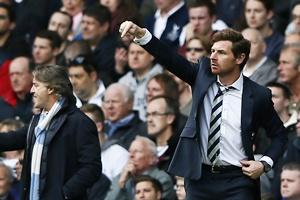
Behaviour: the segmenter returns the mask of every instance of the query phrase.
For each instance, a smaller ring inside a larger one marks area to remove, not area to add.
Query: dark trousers
[[[186,198],[188,200],[256,200],[260,199],[259,189],[257,191],[257,183],[258,181],[251,179],[247,176],[243,174],[241,170],[240,171],[234,170],[236,171],[230,171],[218,173],[213,173],[209,170],[203,169],[202,171],[202,175],[201,179],[197,180],[185,179],[185,187],[187,195]]]

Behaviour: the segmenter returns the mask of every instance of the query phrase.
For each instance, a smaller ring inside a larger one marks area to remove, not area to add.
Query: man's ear
[[[242,54],[238,56],[235,60],[236,60],[236,64],[240,65],[244,60],[246,57],[245,53],[242,53]]]
[[[48,93],[49,95],[54,94],[54,90],[55,89],[51,88],[46,89],[48,90]]]

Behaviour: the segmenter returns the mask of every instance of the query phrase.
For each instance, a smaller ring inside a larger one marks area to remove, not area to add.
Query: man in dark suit
[[[176,175],[185,177],[185,186],[187,194],[187,199],[225,199],[248,200],[259,199],[258,178],[264,171],[270,170],[283,151],[287,139],[283,125],[273,107],[270,91],[243,76],[241,72],[249,56],[250,44],[239,32],[229,29],[213,34],[210,60],[206,58],[201,59],[198,64],[192,64],[152,36],[148,30],[139,27],[131,22],[127,21],[120,25],[121,36],[130,35],[162,64],[169,70],[183,80],[191,85],[193,92],[193,99],[192,110],[183,131],[172,161],[168,170]],[[255,161],[252,148],[256,131],[262,126],[272,141],[271,145],[259,161]]]
[[[21,181],[22,179],[22,190],[23,200],[34,200],[39,199],[48,200],[52,199],[59,200],[69,199],[80,200],[87,200],[87,191],[101,175],[101,165],[100,146],[98,140],[96,126],[87,116],[76,107],[72,86],[65,68],[57,65],[40,65],[33,72],[33,85],[31,89],[33,100],[34,108],[42,112],[33,116],[29,126],[4,134],[0,133],[0,151],[6,151],[20,149],[25,149]]]

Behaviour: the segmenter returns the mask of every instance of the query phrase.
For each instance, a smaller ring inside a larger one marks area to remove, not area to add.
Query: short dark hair
[[[100,122],[104,123],[105,118],[104,113],[101,108],[101,107],[97,106],[99,105],[93,104],[85,104],[79,109],[83,112],[86,113],[90,113],[95,117],[96,121],[96,122]]]
[[[158,95],[160,96],[155,96],[148,101],[151,102],[158,99],[162,99],[164,100],[166,104],[166,108],[165,112],[167,113],[176,115],[179,111],[178,105],[177,101],[176,101],[172,98],[169,97],[165,95]]]
[[[49,88],[53,89],[54,91],[58,96],[58,99],[60,96],[66,98],[73,103],[75,103],[75,98],[73,94],[73,88],[68,75],[66,68],[58,65],[48,64],[50,65],[41,65],[37,66],[33,72],[34,78],[39,81],[46,84]]]
[[[110,12],[108,8],[100,4],[99,5],[95,5],[88,7],[87,8],[83,10],[83,15],[88,15],[86,16],[92,17],[97,20],[100,24],[104,24],[106,22],[111,23],[111,16]]]
[[[46,39],[50,41],[50,44],[52,48],[60,48],[62,42],[61,38],[56,31],[44,30],[41,31],[36,34],[35,38],[39,37],[40,38]]]
[[[286,99],[290,99],[292,94],[291,93],[290,89],[285,85],[281,83],[277,82],[270,82],[266,84],[266,87],[275,87],[281,89],[283,93],[283,95]]]
[[[144,182],[151,182],[153,187],[156,191],[156,192],[160,192],[163,193],[163,188],[161,183],[156,179],[148,175],[140,175],[136,177],[135,176],[134,181],[136,187],[137,183]]]
[[[191,2],[188,5],[188,9],[193,8],[202,7],[206,7],[208,10],[210,16],[212,16],[216,14],[216,7],[214,3],[210,0],[195,0]]]
[[[79,55],[74,58],[74,59],[69,61],[68,64],[68,68],[75,67],[82,67],[86,73],[87,72],[89,74],[96,71],[96,68],[93,59],[92,54],[90,55]]]
[[[245,54],[245,58],[243,62],[240,65],[240,69],[242,70],[246,63],[249,57],[250,50],[251,44],[247,39],[245,39],[241,33],[230,28],[228,28],[215,33],[212,38],[212,44],[219,41],[228,41],[232,42],[232,49],[231,49],[233,53],[235,58],[237,58],[242,54],[244,53]]]
[[[11,22],[15,22],[16,17],[15,14],[14,10],[12,6],[5,3],[0,3],[0,8],[2,8],[6,10],[8,14],[8,17]]]

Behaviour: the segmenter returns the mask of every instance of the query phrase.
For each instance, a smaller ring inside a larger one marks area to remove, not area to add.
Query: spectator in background
[[[162,198],[163,189],[161,184],[158,180],[151,177],[152,176],[144,175],[139,175],[141,176],[137,176],[134,181],[135,183],[135,200],[161,200]]]
[[[118,33],[119,27],[122,22],[128,20],[133,21],[137,23],[140,21],[137,7],[134,0],[98,0],[100,4],[106,6],[109,10],[112,16],[110,28],[111,33]]]
[[[198,0],[200,1],[195,1],[188,5],[189,21],[189,22],[184,28],[181,36],[180,37],[180,44],[182,45],[187,41],[189,41],[192,37],[199,36],[205,37],[209,40],[214,32],[212,26],[216,18],[215,13],[215,6],[213,2],[209,0]]]
[[[149,137],[155,141],[157,148],[158,161],[157,165],[159,169],[166,171],[168,168],[176,148],[179,139],[179,135],[174,131],[176,120],[176,115],[178,112],[178,104],[173,99],[162,96],[156,96],[151,99],[148,103],[147,108],[147,130]]]
[[[72,34],[71,38],[68,38],[71,40],[78,37],[81,33],[81,21],[83,16],[84,4],[85,0],[60,0],[62,1],[62,5],[61,10],[68,13],[71,17],[72,15]]]
[[[293,33],[300,34],[300,1],[294,1],[293,6],[292,4],[291,18],[292,20],[286,29],[285,34],[288,35]]]
[[[278,78],[277,72],[277,68],[276,63],[269,58],[265,55],[266,47],[265,41],[264,40],[260,32],[256,29],[250,28],[248,28],[244,30],[243,29],[242,34],[244,38],[250,41],[251,45],[251,47],[248,61],[243,69],[243,75],[247,76],[248,77],[255,82],[261,85],[265,86],[268,82],[274,81]]]
[[[144,121],[146,120],[146,87],[147,83],[153,76],[157,74],[162,73],[163,69],[160,65],[154,63],[154,59],[152,55],[151,55],[145,50],[141,47],[133,42],[129,45],[128,54],[128,63],[131,70],[126,74],[120,78],[119,83],[126,85],[134,92],[134,97],[133,110],[138,111],[140,119]]]
[[[245,9],[244,11],[246,20],[248,27],[256,29],[260,32],[266,43],[266,48],[265,52],[266,56],[273,60],[273,61],[278,62],[278,60],[281,48],[284,40],[283,36],[279,33],[272,29],[270,22],[273,16],[273,4],[272,0],[246,0],[245,3]]]
[[[35,65],[39,65],[52,64],[56,64],[56,57],[59,53],[59,52],[61,45],[61,39],[57,32],[48,30],[43,30],[36,34],[33,44],[32,53]]]
[[[4,163],[0,162],[0,199],[9,200],[16,200],[13,196],[11,192],[11,190],[13,182],[14,179],[12,170],[7,166]]]
[[[134,177],[141,175],[148,175],[158,180],[161,184],[163,188],[162,198],[168,200],[174,200],[176,195],[175,194],[171,177],[164,171],[157,169],[156,165],[158,158],[155,144],[149,139],[145,137],[137,136],[133,141],[130,146],[129,151],[130,156],[127,164],[124,168],[120,175],[113,180],[111,188],[106,197],[106,200],[129,200],[134,199]]]
[[[10,65],[9,69],[10,81],[12,88],[17,100],[16,104],[14,107],[15,117],[17,117],[27,124],[29,124],[30,121],[32,117],[32,112],[33,106],[32,99],[32,95],[30,91],[32,84],[33,77],[32,74],[33,69],[34,71],[34,66],[30,59],[31,58],[20,56],[22,57],[17,57],[13,59]]]
[[[24,155],[24,151],[25,150],[21,149],[20,150],[10,151],[3,152],[4,158],[3,162],[13,170],[13,175],[15,179],[14,180],[12,185],[11,186],[11,193],[13,197],[17,200],[20,199],[21,195],[21,188],[20,175],[19,166],[20,168],[19,161],[23,159]],[[23,127],[24,127],[24,123],[22,121],[14,119],[7,119],[0,122],[0,131],[4,134],[10,134],[6,132],[15,131]]]
[[[184,184],[184,178],[182,177],[177,176],[175,177],[176,179],[176,184],[175,186],[177,198],[179,200],[185,200],[186,198],[186,194]]]
[[[176,102],[178,107],[180,106],[178,101],[180,100],[179,94],[178,85],[171,75],[170,75],[166,73],[161,73],[163,74],[158,74],[152,77],[149,81],[147,85],[147,100],[148,102],[153,98],[156,96],[165,96],[172,99]],[[174,132],[175,130],[176,134],[180,134],[186,122],[187,118],[187,117],[182,114],[178,112],[176,116],[177,122],[175,125]]]
[[[9,66],[10,62],[14,57],[22,55],[30,55],[30,48],[24,38],[19,36],[16,36],[15,31],[16,26],[15,21],[15,15],[13,7],[4,3],[0,3],[0,13],[1,17],[0,22],[0,86],[1,84],[0,91],[0,97],[2,97],[4,102],[6,102],[10,105],[15,106],[16,102],[16,99],[13,93],[9,80]]]
[[[300,47],[298,47],[298,48],[293,45],[284,45],[282,49],[280,55],[279,63],[278,68],[279,77],[278,80],[288,86],[292,94],[291,99],[291,109],[294,111],[298,110],[300,106]]]
[[[71,81],[77,102],[76,103],[77,107],[81,107],[83,105],[88,103],[92,103],[101,106],[102,104],[102,98],[104,94],[105,87],[102,81],[98,77],[95,65],[93,62],[92,57],[88,55],[79,55],[69,62],[68,66],[68,70],[70,81]]]
[[[106,86],[110,83],[112,78],[110,77],[115,65],[114,60],[114,55],[115,49],[118,45],[116,37],[117,36],[110,33],[111,17],[110,10],[109,12],[108,8],[102,5],[96,5],[86,8],[83,12],[83,16],[81,24],[82,32],[82,39],[87,40],[92,50],[95,61],[97,67],[97,71],[99,76]]]
[[[193,36],[195,37],[191,37],[186,43],[186,50],[185,57],[191,62],[197,63],[200,57],[201,58],[202,56],[206,56],[209,54],[210,50],[209,40],[207,40],[207,38],[200,36]]]
[[[271,82],[266,85],[271,91],[272,95],[272,100],[274,104],[274,109],[275,109],[284,125],[287,129],[288,137],[290,141],[295,135],[294,136],[295,129],[295,125],[297,122],[297,114],[296,112],[290,113],[289,107],[290,105],[291,97],[291,93],[288,87],[285,85],[281,83],[277,82]]]
[[[103,144],[102,149],[106,149],[113,144],[119,144],[124,148],[128,150],[131,143],[134,139],[136,135],[145,135],[146,133],[141,131],[140,127],[142,123],[138,115],[138,113],[133,111],[133,107],[134,95],[130,88],[125,85],[118,83],[112,84],[106,89],[103,102],[103,107],[105,115],[107,120],[105,126],[105,131],[107,134],[107,141]]]
[[[188,13],[187,8],[183,0],[170,0],[166,1],[156,0],[154,2],[157,9],[154,14],[148,17],[145,21],[145,25],[149,31],[155,35],[155,36],[173,47],[178,48],[180,44],[179,39],[182,29],[188,22]]]
[[[48,30],[55,31],[58,33],[61,38],[62,42],[60,46],[59,53],[57,57],[57,61],[56,63],[63,66],[66,64],[63,54],[64,51],[66,47],[69,42],[68,37],[71,33],[72,29],[72,18],[67,12],[61,11],[57,11],[52,14],[48,24]]]
[[[286,200],[296,200],[300,199],[300,164],[295,162],[291,162],[293,163],[289,163],[283,166],[281,174],[281,191],[282,197]]]

